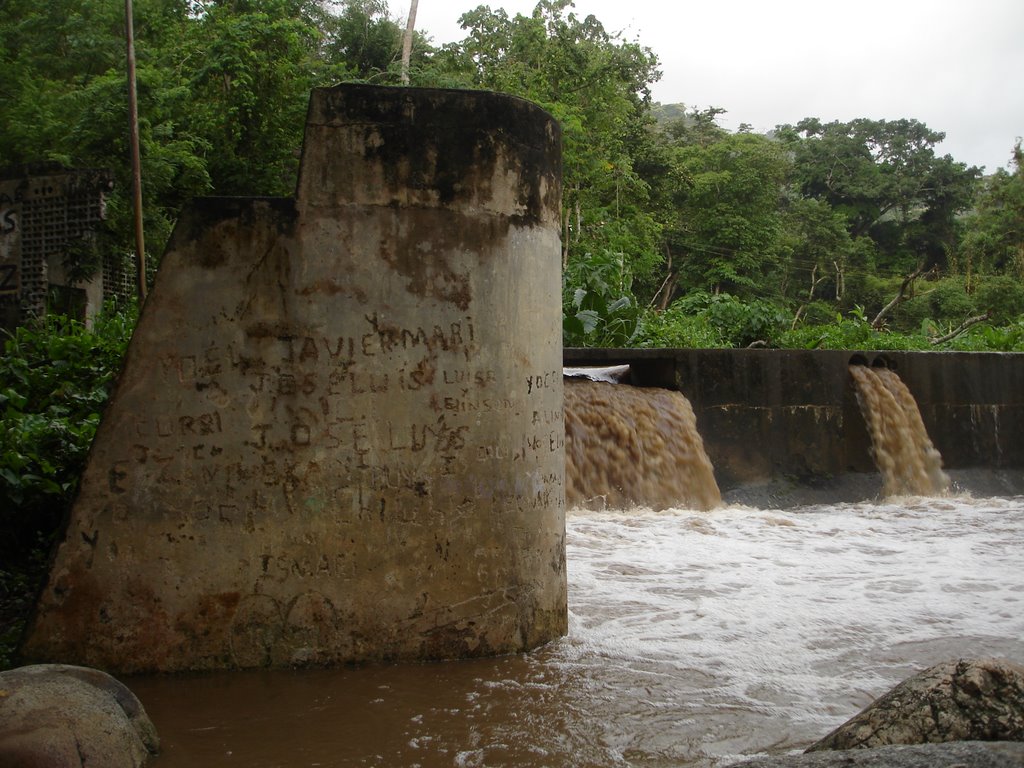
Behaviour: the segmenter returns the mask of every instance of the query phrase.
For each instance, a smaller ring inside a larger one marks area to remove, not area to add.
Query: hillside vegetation
[[[880,347],[1021,350],[1024,343],[1024,181],[1020,143],[1006,148],[1015,165],[989,176],[934,150],[944,134],[912,118],[831,122],[799,115],[767,136],[719,128],[721,109],[652,104],[649,89],[660,75],[654,52],[605,29],[596,17],[580,17],[566,0],[542,0],[531,14],[514,16],[482,5],[462,15],[463,40],[438,46],[417,35],[408,75],[412,85],[493,89],[532,99],[560,120],[564,133],[563,241],[565,340],[570,345]],[[293,192],[308,93],[313,86],[347,82],[398,84],[403,20],[392,19],[383,0],[135,0],[135,18],[147,240],[158,257],[183,202],[194,195],[287,195]],[[120,0],[10,0],[0,21],[0,52],[5,74],[0,100],[0,166],[55,159],[70,166],[111,168],[118,178],[102,246],[132,257],[123,8]]]

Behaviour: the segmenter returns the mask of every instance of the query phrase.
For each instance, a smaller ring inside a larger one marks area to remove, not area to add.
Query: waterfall
[[[905,495],[931,496],[944,494],[949,488],[949,479],[942,469],[941,456],[930,440],[913,395],[895,372],[886,368],[870,368],[865,365],[851,365],[850,370],[856,386],[858,404],[866,421],[871,439],[873,457],[882,475],[884,496]]]
[[[600,504],[608,508],[649,507],[658,510],[673,507],[707,509],[721,504],[721,496],[696,426],[696,418],[689,402],[681,393],[657,388],[641,388],[607,382],[568,377],[565,381],[566,501],[569,506],[593,506]]]

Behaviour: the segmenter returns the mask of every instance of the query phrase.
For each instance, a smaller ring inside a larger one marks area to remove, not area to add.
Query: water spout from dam
[[[856,386],[858,403],[866,421],[871,438],[872,454],[883,478],[883,496],[907,495],[930,496],[942,495],[949,489],[950,481],[942,469],[942,458],[929,437],[915,399],[907,387],[895,372],[885,367],[869,367],[865,365],[850,365],[850,372]]]
[[[696,425],[696,418],[689,402],[681,393],[659,388],[642,388],[567,376],[565,384],[566,474],[566,506],[621,508],[637,506],[651,507],[656,510],[677,507],[708,509],[721,504],[721,495]]]

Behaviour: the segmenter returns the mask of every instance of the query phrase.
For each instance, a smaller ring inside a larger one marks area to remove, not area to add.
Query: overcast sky
[[[653,88],[654,100],[700,108],[715,106],[728,110],[719,123],[730,130],[745,122],[760,132],[807,117],[832,120],[914,118],[947,135],[937,152],[971,165],[985,166],[988,172],[1008,165],[1015,138],[1024,135],[1024,0],[860,0],[840,3],[832,0],[708,0],[697,2],[655,0],[575,0],[576,15],[594,14],[608,30],[653,49],[661,61],[662,78]],[[419,0],[416,28],[438,45],[464,38],[457,17],[482,3],[471,0]],[[486,5],[503,8],[512,16],[533,11],[535,0],[494,0]],[[391,0],[392,14],[408,14],[409,0]]]

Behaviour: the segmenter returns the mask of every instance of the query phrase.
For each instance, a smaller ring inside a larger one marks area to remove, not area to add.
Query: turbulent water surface
[[[534,653],[493,660],[326,671],[277,672],[129,680],[161,732],[165,751],[156,768],[222,766],[723,766],[752,754],[793,750],[816,740],[897,682],[935,662],[960,656],[996,655],[1024,662],[1024,498],[919,498],[769,511],[735,506],[706,511],[568,513],[570,635]]]

